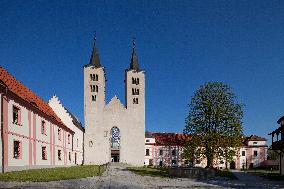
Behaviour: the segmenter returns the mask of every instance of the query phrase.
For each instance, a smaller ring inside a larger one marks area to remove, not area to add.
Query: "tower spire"
[[[102,65],[100,63],[99,55],[98,51],[96,47],[96,31],[94,34],[94,41],[92,53],[89,64],[87,65],[94,66],[97,68],[102,67]]]
[[[136,47],[135,38],[133,38],[132,45],[133,43],[132,52],[131,58],[130,69],[132,70],[139,71],[138,57],[137,56],[136,51]]]

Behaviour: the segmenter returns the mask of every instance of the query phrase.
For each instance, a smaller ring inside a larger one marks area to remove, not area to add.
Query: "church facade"
[[[130,66],[125,72],[125,106],[115,95],[108,104],[105,99],[106,89],[106,85],[105,70],[101,63],[96,45],[96,41],[95,39],[92,53],[89,64],[84,66],[84,114],[85,126],[84,149],[84,164],[103,164],[109,162],[120,162],[138,166],[144,165],[145,133],[145,75],[144,71],[140,69],[136,52],[135,44],[133,44]]]

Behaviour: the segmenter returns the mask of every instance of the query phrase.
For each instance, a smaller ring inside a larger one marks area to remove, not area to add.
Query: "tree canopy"
[[[242,132],[242,115],[243,117],[242,105],[236,102],[236,97],[229,86],[220,82],[207,82],[196,91],[189,104],[189,112],[185,122],[186,124],[184,131],[184,133],[193,135],[187,144],[185,150],[185,154],[188,158],[193,159],[205,157],[207,160],[207,167],[212,167],[214,158],[222,159],[228,161],[236,154],[236,148],[240,147]]]

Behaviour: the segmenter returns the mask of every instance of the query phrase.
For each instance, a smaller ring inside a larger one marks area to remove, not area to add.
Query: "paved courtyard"
[[[164,189],[162,188],[169,189],[196,188],[264,188],[269,188],[274,189],[284,188],[284,182],[274,182],[263,180],[262,178],[240,172],[234,172],[239,179],[239,180],[228,181],[224,179],[204,180],[180,179],[161,178],[157,177],[141,176],[135,174],[127,170],[125,165],[117,164],[111,164],[108,169],[103,176],[99,177],[92,177],[81,179],[66,180],[62,181],[43,182],[39,183],[27,182],[23,183],[17,182],[0,182],[0,188],[76,188],[109,189]]]

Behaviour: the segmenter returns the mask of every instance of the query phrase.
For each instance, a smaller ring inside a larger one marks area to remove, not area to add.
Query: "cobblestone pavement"
[[[0,188],[71,188],[110,189],[173,189],[196,188],[256,188],[254,189],[263,188],[275,189],[284,188],[284,182],[276,182],[266,181],[259,177],[255,177],[241,172],[237,172],[235,173],[239,180],[227,180],[223,179],[203,180],[195,180],[182,178],[182,179],[161,178],[157,177],[141,176],[135,174],[131,172],[126,169],[126,165],[118,164],[111,164],[106,172],[100,177],[91,177],[82,179],[78,179],[58,181],[36,183],[32,182],[26,182],[22,183],[18,182],[0,182]]]

